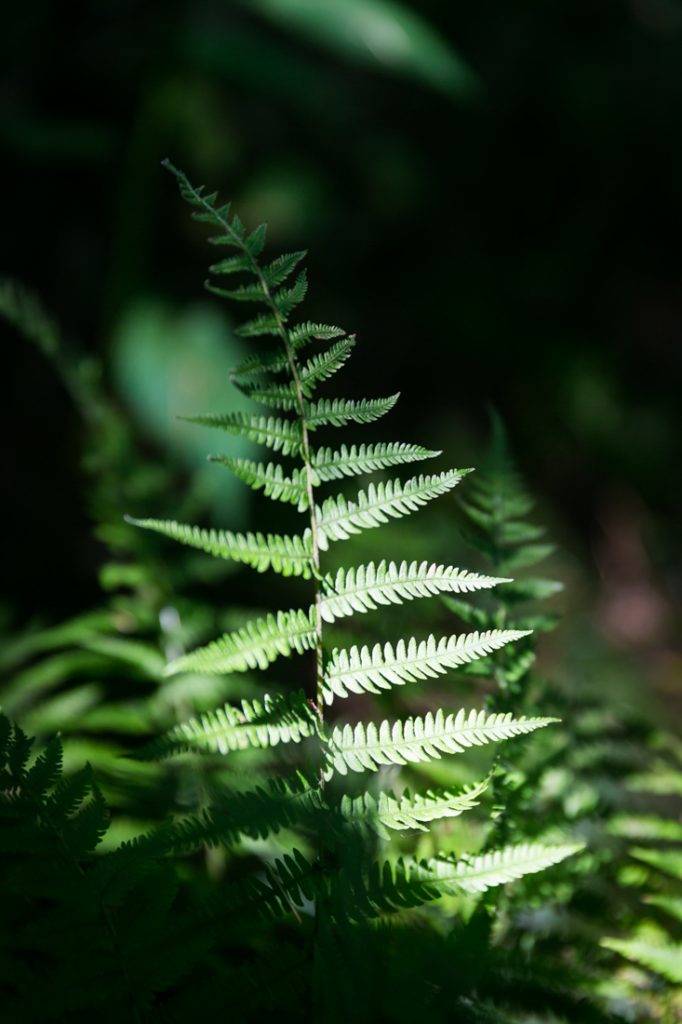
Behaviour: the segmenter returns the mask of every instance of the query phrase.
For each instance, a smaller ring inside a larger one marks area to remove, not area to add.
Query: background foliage
[[[560,630],[541,636],[528,700],[551,699],[576,736],[519,772],[543,779],[535,806],[521,792],[520,816],[551,813],[600,838],[553,908],[510,908],[500,927],[522,949],[566,954],[565,936],[641,941],[668,929],[659,906],[641,940],[642,907],[667,896],[665,876],[638,853],[657,833],[633,836],[620,818],[642,811],[635,772],[679,778],[678,752],[656,726],[678,732],[682,706],[680,514],[680,291],[682,12],[675,0],[566,0],[465,5],[359,0],[291,0],[52,3],[36,0],[6,13],[2,42],[3,255],[0,270],[33,291],[44,307],[6,283],[0,293],[6,371],[2,409],[6,482],[2,558],[3,707],[41,737],[70,723],[65,766],[91,759],[115,814],[109,845],[173,809],[201,806],[214,780],[120,760],[119,747],[167,729],[180,717],[233,697],[228,684],[159,685],[165,661],[268,608],[261,579],[165,547],[127,527],[121,516],[152,508],[160,515],[234,528],[267,529],[264,505],[204,459],[204,440],[175,414],[236,406],[227,371],[247,353],[226,310],[201,293],[206,256],[201,233],[189,223],[159,162],[168,155],[195,179],[222,186],[247,224],[268,220],[274,249],[312,249],[310,319],[348,324],[360,337],[351,372],[359,394],[405,391],[391,418],[391,437],[445,450],[452,465],[481,465],[491,403],[507,423],[514,456],[558,547],[539,572],[566,585],[537,614],[565,613]],[[469,566],[471,530],[450,498],[430,508],[416,533],[394,524],[385,552],[353,540],[355,562],[390,555]],[[626,972],[616,990],[604,990],[615,1007],[636,999],[639,977]],[[679,816],[674,781],[654,808],[667,820]],[[674,1021],[675,1005],[661,1007],[655,998],[643,1011]],[[259,693],[249,678],[240,681],[240,696]],[[220,854],[208,852],[211,870],[219,870]],[[601,834],[617,810],[613,835]]]

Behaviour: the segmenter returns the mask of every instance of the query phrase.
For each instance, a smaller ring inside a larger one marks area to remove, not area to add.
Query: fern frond
[[[226,895],[227,910],[235,914],[242,914],[247,910],[260,918],[269,919],[287,917],[297,908],[302,908],[314,900],[319,890],[319,870],[299,850],[294,849],[291,854],[286,854],[267,867],[261,877],[251,875],[244,879],[240,885]],[[218,912],[225,913],[222,905]]]
[[[321,426],[343,426],[350,422],[361,424],[367,424],[375,421],[388,413],[396,404],[400,394],[396,394],[385,398],[354,400],[337,398],[321,400],[315,403],[307,403],[305,407],[306,420],[310,429],[315,429]]]
[[[229,469],[255,491],[262,489],[266,497],[296,505],[299,511],[304,511],[308,506],[308,498],[304,471],[294,468],[291,472],[291,476],[286,476],[283,468],[280,464],[272,463],[263,464],[245,458],[220,455],[210,455],[209,460],[224,466]]]
[[[307,580],[311,577],[313,564],[311,539],[309,529],[301,536],[278,535],[247,532],[243,534],[224,530],[206,529],[170,521],[125,517],[127,522],[135,526],[155,532],[188,546],[220,558],[235,561],[249,566],[260,572],[270,569],[284,576],[301,576]]]
[[[293,286],[281,288],[271,295],[272,300],[282,321],[286,321],[294,308],[302,302],[307,292],[308,283],[307,280],[307,272],[304,270],[299,273]]]
[[[485,792],[491,780],[487,779],[454,792],[446,789],[428,790],[423,793],[410,794],[407,789],[399,799],[389,793],[381,792],[376,798],[368,791],[354,798],[345,793],[341,802],[341,814],[351,823],[369,826],[384,839],[390,839],[390,830],[398,831],[412,829],[427,832],[426,823],[445,818],[456,817],[478,805],[480,796]]]
[[[632,940],[609,938],[605,938],[600,941],[602,946],[620,954],[624,958],[660,975],[675,985],[682,984],[682,944],[648,942],[636,939]]]
[[[539,843],[522,843],[474,856],[469,856],[458,859],[454,857],[431,858],[425,861],[405,861],[403,869],[409,879],[435,888],[439,893],[457,895],[464,893],[480,894],[498,886],[517,880],[525,875],[538,873],[574,855],[584,848],[582,843],[573,843],[558,845],[546,845]]]
[[[268,287],[271,288],[277,287],[282,284],[295,268],[307,254],[306,250],[282,254],[263,267],[263,276]]]
[[[469,470],[450,470],[436,475],[415,477],[403,483],[397,480],[378,484],[370,483],[366,491],[360,491],[355,501],[347,500],[342,494],[326,499],[318,510],[318,521],[320,533],[320,547],[325,551],[330,541],[343,540],[366,529],[378,527],[396,518],[410,514],[434,499],[453,489]]]
[[[325,352],[315,355],[304,365],[300,368],[299,377],[302,391],[306,397],[310,397],[314,391],[317,384],[333,376],[347,361],[356,342],[355,336],[351,335],[334,344]]]
[[[297,351],[314,341],[321,340],[331,340],[346,334],[345,330],[333,325],[329,325],[307,321],[299,324],[290,328],[289,333],[290,343],[294,351]]]
[[[299,422],[272,417],[250,416],[240,413],[231,414],[199,415],[179,418],[191,423],[221,429],[230,434],[240,436],[276,451],[281,450],[284,455],[294,455],[299,453],[301,446],[301,427]]]
[[[469,592],[493,587],[504,580],[485,576],[448,566],[416,562],[399,564],[383,561],[377,565],[373,563],[346,570],[340,569],[335,577],[327,577],[324,584],[320,608],[323,619],[330,623],[341,617],[374,610],[380,605],[400,604],[405,601],[447,592],[452,593]]]
[[[245,359],[236,367],[231,370],[230,376],[233,381],[246,377],[253,376],[262,376],[277,373],[288,368],[289,363],[286,352],[271,357],[267,359],[258,354],[251,355]]]
[[[287,696],[266,696],[261,700],[243,700],[239,706],[226,704],[223,708],[207,712],[179,724],[165,734],[135,753],[135,758],[141,760],[161,759],[175,754],[194,751],[224,754],[249,747],[264,748],[286,743],[298,743],[317,732],[317,719],[301,691]]]
[[[311,822],[324,806],[321,790],[301,774],[288,778],[272,778],[264,785],[242,792],[235,792],[224,796],[209,807],[199,816],[185,818],[175,822],[162,839],[174,853],[188,853],[203,846],[230,845],[239,841],[242,836],[265,839],[285,828]]]
[[[453,635],[436,640],[434,636],[422,641],[412,638],[406,641],[401,639],[394,647],[390,644],[358,647],[354,646],[347,650],[334,650],[324,675],[323,688],[325,702],[330,705],[336,697],[346,698],[349,693],[378,693],[393,686],[433,677],[471,662],[527,635],[525,631],[509,630],[493,630],[481,633]]]
[[[247,272],[251,270],[251,262],[247,253],[239,253],[223,259],[209,267],[209,271],[214,274],[228,275]]]
[[[435,715],[429,711],[424,717],[409,718],[404,721],[359,724],[333,728],[325,753],[329,778],[334,772],[344,775],[350,770],[355,772],[376,771],[383,765],[417,763],[440,758],[442,753],[461,753],[467,748],[505,740],[534,731],[557,721],[551,718],[513,718],[511,713],[489,713],[475,710],[445,714],[440,708]]]
[[[262,383],[242,382],[235,380],[236,387],[251,400],[278,410],[288,412],[298,409],[298,400],[293,382],[289,383],[264,382]]]
[[[171,662],[166,669],[166,675],[173,675],[183,672],[196,672],[202,674],[225,674],[259,668],[264,669],[279,656],[288,656],[293,653],[303,653],[314,646],[316,635],[312,611],[298,610],[270,614],[264,618],[252,620],[240,629],[228,634]]]
[[[235,332],[238,336],[247,338],[252,337],[259,337],[267,335],[275,336],[279,336],[280,330],[280,326],[277,319],[273,314],[267,313],[263,313],[245,322],[235,329]],[[207,283],[206,286],[207,290],[221,297],[231,297],[229,292]]]
[[[312,462],[320,481],[326,482],[376,471],[385,468],[420,461],[440,455],[441,451],[431,451],[420,446],[403,443],[378,443],[370,444],[353,445],[349,448],[343,444],[339,450],[328,448],[319,448],[314,452]]]

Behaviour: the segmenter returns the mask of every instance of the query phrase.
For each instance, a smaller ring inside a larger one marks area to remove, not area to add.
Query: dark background
[[[404,391],[387,436],[443,447],[457,465],[475,463],[485,438],[487,402],[503,413],[520,467],[540,496],[562,540],[594,583],[596,606],[613,640],[667,651],[666,678],[681,679],[676,640],[682,575],[679,549],[682,327],[682,6],[672,0],[492,0],[471,5],[427,0],[407,6],[370,0],[300,0],[74,3],[28,0],[3,12],[0,124],[4,240],[1,271],[36,291],[61,326],[72,351],[101,361],[106,389],[132,418],[146,451],[190,476],[193,454],[162,444],[163,431],[147,422],[152,404],[169,400],[155,373],[193,347],[192,316],[207,317],[214,335],[230,325],[200,289],[211,256],[159,161],[167,155],[194,179],[222,189],[248,224],[269,220],[272,249],[308,247],[311,288],[304,315],[356,330],[360,343],[341,389],[351,397]],[[81,469],[81,420],[52,365],[14,329],[3,325],[3,590],[15,621],[56,620],[94,600],[102,552],[92,537]],[[197,386],[198,410],[208,409]]]

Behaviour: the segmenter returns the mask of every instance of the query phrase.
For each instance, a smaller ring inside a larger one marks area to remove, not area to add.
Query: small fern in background
[[[624,842],[635,843],[627,851],[629,860],[619,871],[619,882],[639,896],[641,903],[623,914],[626,902],[622,901],[618,916],[625,934],[602,938],[602,945],[638,967],[640,971],[620,970],[603,984],[604,994],[616,1005],[625,999],[645,1012],[652,1012],[666,1024],[675,1024],[682,1010],[679,988],[682,984],[682,750],[679,741],[670,736],[658,736],[658,755],[646,772],[631,776],[627,785],[631,806],[609,823],[609,832]]]

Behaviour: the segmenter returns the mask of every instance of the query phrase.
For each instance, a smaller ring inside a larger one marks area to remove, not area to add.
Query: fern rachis
[[[214,266],[213,273],[241,279],[235,288],[210,286],[210,291],[234,301],[262,308],[238,332],[262,345],[274,337],[279,349],[247,359],[234,373],[235,384],[277,414],[266,417],[228,413],[190,416],[190,421],[255,441],[297,463],[294,468],[219,455],[214,458],[268,498],[292,502],[306,522],[299,535],[234,534],[226,530],[206,530],[165,520],[137,519],[133,523],[218,557],[235,559],[257,570],[301,577],[309,583],[312,601],[303,608],[267,615],[170,664],[169,672],[230,673],[269,666],[275,659],[312,650],[315,661],[314,684],[308,697],[276,695],[211,712],[180,725],[146,752],[151,756],[164,756],[188,749],[224,753],[251,747],[307,742],[315,752],[319,777],[300,784],[316,795],[307,808],[350,824],[376,813],[380,835],[406,827],[422,830],[426,823],[468,811],[481,789],[471,795],[442,791],[396,798],[384,793],[354,802],[328,785],[332,776],[377,769],[380,765],[418,763],[489,742],[499,743],[549,724],[552,720],[473,711],[437,712],[393,722],[330,726],[324,709],[350,693],[377,693],[408,682],[433,678],[521,639],[527,631],[497,629],[422,641],[414,638],[380,646],[336,650],[325,660],[325,625],[341,618],[439,594],[458,594],[491,588],[508,581],[429,562],[379,562],[325,574],[321,560],[329,545],[411,514],[457,486],[469,470],[456,469],[370,483],[349,500],[341,494],[320,499],[320,488],[336,480],[414,463],[439,454],[414,444],[386,442],[338,447],[313,446],[311,436],[318,429],[371,423],[390,411],[398,396],[373,399],[319,399],[317,388],[348,363],[356,339],[335,327],[308,323],[290,326],[290,315],[306,294],[307,280],[299,269],[304,253],[292,253],[261,264],[265,227],[247,234],[238,218],[171,167],[196,218],[219,231],[210,241],[235,252]],[[254,885],[257,897],[286,913],[301,899],[314,899],[316,913],[333,906],[344,886],[324,855],[324,828],[321,824],[314,884],[307,880],[312,869],[304,857],[296,852]],[[465,868],[451,869],[448,884],[441,868],[411,866],[372,893],[372,870],[363,873],[361,906],[388,909],[419,904],[465,879]],[[559,861],[574,848],[538,846],[488,854],[478,883],[470,867],[468,891],[479,890]],[[317,342],[329,346],[311,354],[308,349]]]

